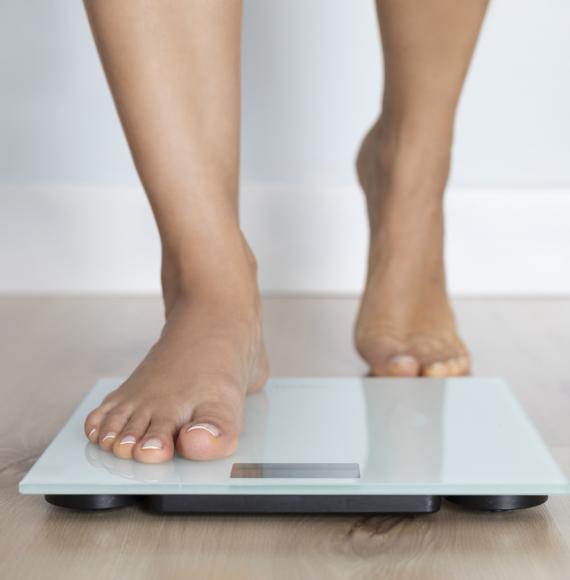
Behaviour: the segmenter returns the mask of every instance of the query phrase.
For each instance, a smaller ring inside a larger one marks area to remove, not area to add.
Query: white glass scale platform
[[[207,462],[190,461],[178,456],[166,464],[150,465],[117,458],[88,441],[83,430],[84,417],[122,380],[102,379],[91,390],[69,420],[19,485],[21,494],[43,494],[51,504],[81,509],[105,509],[143,501],[143,505],[160,512],[225,513],[416,513],[438,511],[442,497],[474,509],[503,510],[530,507],[544,502],[550,494],[570,494],[570,483],[507,385],[500,379],[470,377],[445,379],[327,378],[272,378],[264,390],[246,398],[245,423],[237,453],[228,458]]]

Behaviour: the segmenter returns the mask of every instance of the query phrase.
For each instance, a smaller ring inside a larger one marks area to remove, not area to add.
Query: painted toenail
[[[135,437],[131,435],[126,435],[128,436],[123,437],[119,443],[120,445],[127,444],[135,444],[137,440],[136,439]]]
[[[440,362],[436,362],[431,365],[426,369],[429,374],[430,375],[436,377],[442,376],[446,375],[447,367],[444,363]]]
[[[117,433],[113,432],[109,432],[103,437],[102,441],[104,441],[108,439],[112,439],[116,437],[117,435]]]
[[[88,436],[88,437],[90,440],[95,432],[96,432],[96,428],[92,428],[89,433]]]
[[[207,423],[198,423],[188,428],[186,432],[189,432],[195,429],[202,429],[208,431],[211,435],[215,437],[219,437],[221,432],[217,426]]]
[[[162,442],[160,439],[156,438],[152,438],[148,440],[142,445],[142,449],[162,449]]]
[[[393,357],[389,361],[391,366],[409,366],[417,364],[416,360],[413,356],[409,355],[397,355]]]

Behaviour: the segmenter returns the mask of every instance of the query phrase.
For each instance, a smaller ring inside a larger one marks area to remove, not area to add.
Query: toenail
[[[413,356],[409,355],[396,355],[390,359],[390,366],[404,366],[415,365],[417,362]]]
[[[142,449],[162,449],[162,442],[160,439],[156,438],[152,438],[148,440],[142,445]]]
[[[104,441],[108,439],[112,439],[116,437],[117,435],[117,433],[113,432],[109,432],[103,437],[102,441]]]
[[[135,437],[131,435],[126,435],[128,436],[123,437],[119,443],[120,445],[127,444],[135,444],[137,440],[136,439]]]
[[[96,432],[96,428],[92,428],[89,433],[88,436],[89,439],[91,439],[93,434]]]
[[[189,432],[195,429],[202,429],[208,431],[211,435],[215,437],[219,437],[221,432],[219,428],[214,425],[207,423],[198,423],[188,428],[186,432]]]
[[[446,374],[447,368],[445,364],[441,362],[438,362],[431,365],[427,368],[427,372],[434,376],[441,376]]]

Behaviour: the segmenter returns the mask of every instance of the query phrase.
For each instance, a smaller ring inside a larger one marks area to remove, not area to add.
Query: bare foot
[[[261,389],[268,377],[268,365],[261,335],[261,308],[257,289],[255,259],[240,234],[204,268],[201,263],[192,276],[180,276],[181,269],[167,264],[163,271],[163,283],[166,311],[166,322],[159,340],[129,378],[88,415],[85,422],[85,433],[92,442],[122,458],[131,458],[146,463],[160,463],[172,459],[175,447],[185,458],[202,460],[228,456],[236,450],[242,423],[242,411],[245,394]]]
[[[443,193],[448,177],[450,161],[450,139],[419,136],[387,128],[387,123],[381,119],[364,138],[357,160],[357,169],[361,185],[366,195],[370,226],[370,244],[367,282],[361,303],[355,331],[355,340],[358,352],[369,363],[373,376],[421,376],[441,377],[467,374],[469,370],[469,355],[457,333],[453,314],[447,294],[443,258]]]

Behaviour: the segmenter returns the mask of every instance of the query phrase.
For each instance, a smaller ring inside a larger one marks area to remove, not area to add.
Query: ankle
[[[233,233],[229,232],[198,244],[184,246],[176,252],[163,247],[163,252],[161,276],[165,309],[167,314],[177,302],[187,303],[199,301],[203,303],[217,304],[221,309],[225,306],[233,307],[238,306],[242,309],[259,309],[259,293],[257,287],[257,263],[254,255],[240,230]]]
[[[411,107],[395,108],[384,102],[381,112],[374,126],[382,135],[386,144],[390,143],[396,147],[420,149],[435,156],[443,155],[450,150],[453,140],[455,112],[444,107],[437,107],[425,108]]]
[[[381,116],[364,138],[357,160],[357,171],[361,185],[366,194],[370,220],[375,221],[381,214],[388,219],[386,214],[395,211],[405,217],[413,217],[419,207],[424,214],[431,208],[437,212],[441,206],[442,196],[448,179],[451,157],[451,140],[440,138],[420,127],[404,121]]]
[[[383,172],[389,172],[395,179],[404,178],[429,168],[447,175],[449,170],[452,142],[451,135],[447,128],[405,119],[396,119],[382,115],[371,129],[371,145],[376,157],[376,161]]]

